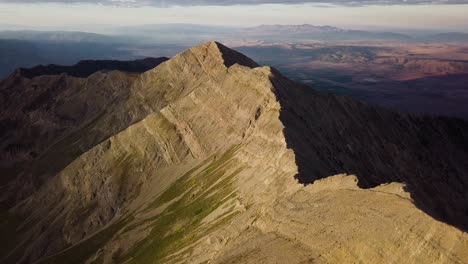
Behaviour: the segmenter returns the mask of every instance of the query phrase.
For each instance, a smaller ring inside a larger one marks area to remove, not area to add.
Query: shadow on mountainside
[[[30,68],[21,68],[17,70],[23,76],[30,79],[43,75],[59,75],[63,73],[75,77],[85,78],[99,71],[106,70],[110,71],[115,70],[134,73],[142,73],[151,69],[168,60],[170,58],[164,57],[158,58],[147,58],[139,60],[129,61],[105,60],[83,60],[72,66],[65,66],[52,64],[50,65],[41,65]]]
[[[149,59],[130,61],[83,61],[73,66],[60,66],[56,65],[40,66],[29,69],[20,69],[0,83],[0,93],[3,97],[2,114],[0,118],[0,153],[0,189],[11,183],[12,191],[4,192],[0,199],[0,213],[10,208],[36,190],[49,178],[62,170],[78,157],[111,136],[145,117],[147,111],[140,105],[125,106],[130,94],[130,87],[135,79],[133,74],[129,75],[112,72],[87,78],[85,83],[69,76],[85,77],[102,70],[120,70],[141,73],[157,66],[168,59],[166,58]]]
[[[281,106],[280,118],[284,126],[284,133],[288,147],[294,151],[299,173],[295,176],[299,182],[306,185],[312,183],[316,180],[341,173],[353,174],[357,176],[360,188],[371,188],[385,183],[396,182],[404,182],[416,206],[434,218],[464,230],[468,230],[468,145],[468,122],[460,119],[440,118],[432,118],[398,113],[359,102],[350,98],[318,93],[307,87],[282,77],[280,73],[273,69],[274,75],[271,79],[276,96]]]

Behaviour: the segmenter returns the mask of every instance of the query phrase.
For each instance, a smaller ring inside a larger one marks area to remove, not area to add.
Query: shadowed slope
[[[141,74],[115,71],[100,71],[104,69],[118,68],[133,71],[146,71],[149,67],[153,68],[167,59],[159,58],[128,62],[110,61],[83,61],[74,66],[40,66],[30,69],[21,69],[0,82],[0,185],[6,189],[0,196],[0,211],[11,207],[18,201],[28,196],[77,157],[104,140],[146,116],[150,110],[145,109],[141,98],[133,96],[132,88]],[[83,76],[91,74],[85,78],[73,76]]]
[[[280,118],[285,127],[284,132],[288,145],[294,151],[299,172],[296,177],[302,184],[310,184],[316,180],[340,173],[355,174],[359,180],[359,187],[372,188],[384,183],[397,182],[405,182],[417,206],[432,216],[464,230],[468,229],[468,167],[468,122],[458,119],[424,117],[397,113],[378,107],[367,105],[346,97],[316,93],[309,88],[293,82],[281,76],[280,72],[275,72],[272,82],[275,88],[275,93],[282,107]]]
[[[251,59],[241,53],[238,52],[234,50],[230,49],[223,45],[217,42],[213,42],[215,43],[211,43],[211,45],[216,45],[216,47],[222,55],[226,67],[229,67],[235,64],[237,64],[251,68],[254,68],[259,66],[258,64]]]
[[[72,66],[65,66],[52,64],[47,66],[41,65],[30,68],[21,68],[17,70],[17,73],[27,78],[31,79],[38,76],[45,75],[59,75],[63,73],[75,77],[86,77],[98,71],[105,70],[111,71],[112,70],[116,70],[126,72],[141,73],[151,69],[168,60],[165,56],[160,58],[147,58],[139,60],[129,61],[103,60],[83,60]]]

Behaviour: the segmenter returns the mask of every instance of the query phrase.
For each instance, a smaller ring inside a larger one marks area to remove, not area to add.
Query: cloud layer
[[[171,6],[196,6],[211,5],[218,6],[241,5],[274,4],[302,4],[307,3],[352,6],[373,5],[407,5],[430,4],[468,4],[468,0],[0,0],[0,3],[87,3],[107,5],[140,6],[158,6],[162,7]]]

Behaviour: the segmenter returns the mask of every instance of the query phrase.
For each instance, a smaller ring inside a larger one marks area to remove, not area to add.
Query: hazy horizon
[[[350,29],[406,31],[411,30],[446,31],[455,31],[468,32],[468,19],[466,15],[468,8],[466,1],[459,1],[452,4],[439,4],[435,0],[433,5],[420,0],[416,5],[407,0],[405,4],[378,4],[378,1],[358,1],[354,3],[365,3],[360,5],[339,4],[335,1],[329,1],[325,4],[309,3],[280,3],[274,0],[269,3],[256,4],[249,0],[247,4],[237,4],[233,1],[216,4],[210,1],[202,1],[210,5],[200,5],[180,4],[176,6],[163,6],[152,3],[157,1],[113,1],[121,4],[114,4],[104,1],[64,1],[60,3],[50,3],[46,1],[34,1],[27,3],[10,0],[0,0],[0,27],[3,31],[7,29],[16,30],[22,29],[43,30],[71,30],[104,33],[112,28],[123,26],[129,26],[159,24],[192,24],[201,25],[246,27],[267,24],[283,24],[287,25],[298,24],[327,25]],[[403,1],[393,3],[405,3]]]

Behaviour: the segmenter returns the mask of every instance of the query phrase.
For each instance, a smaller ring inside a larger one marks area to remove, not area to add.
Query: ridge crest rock
[[[234,50],[227,47],[220,43],[215,41],[210,41],[197,46],[191,48],[186,52],[190,52],[200,57],[204,61],[212,60],[222,64],[228,68],[235,64],[237,64],[251,68],[255,68],[259,66],[256,62],[244,55]]]

